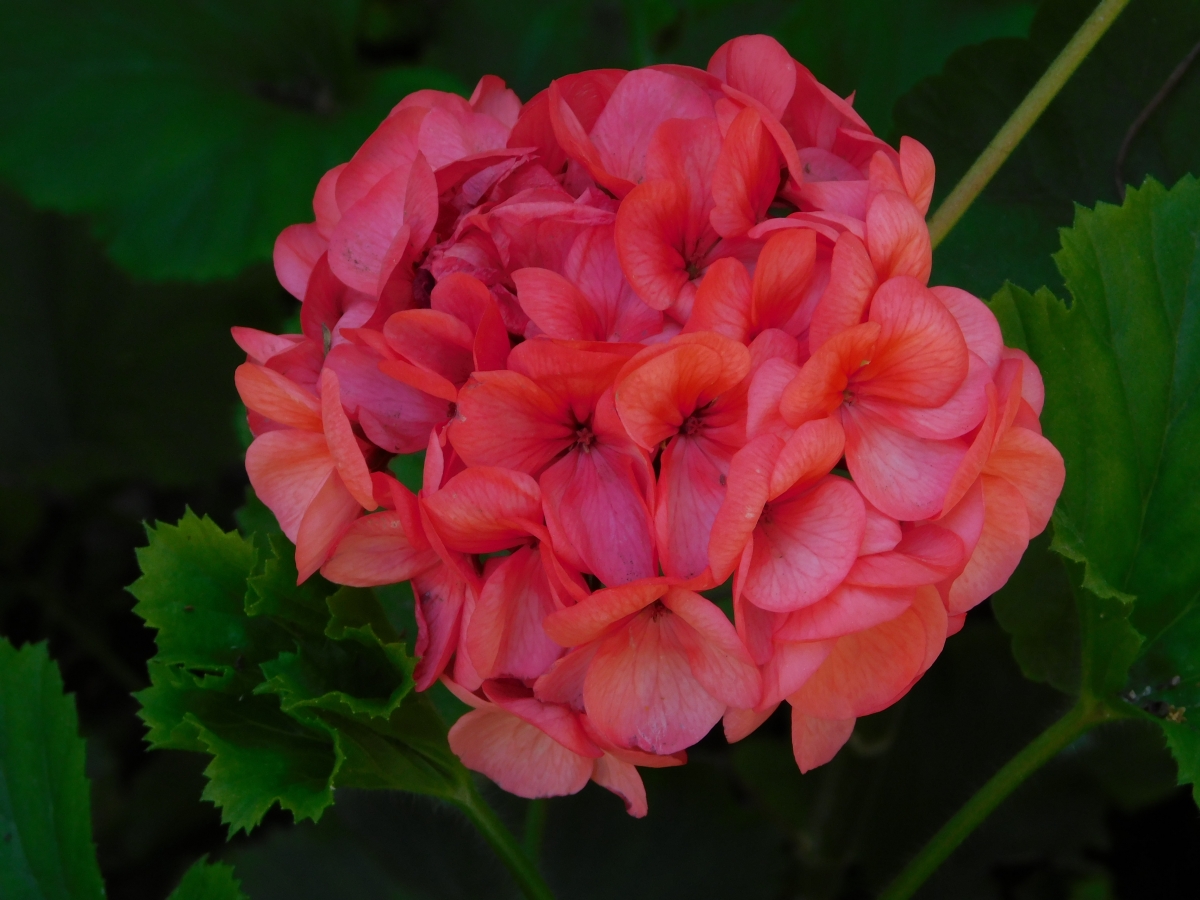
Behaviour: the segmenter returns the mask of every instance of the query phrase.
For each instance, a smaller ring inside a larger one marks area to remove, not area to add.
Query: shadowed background
[[[80,706],[101,864],[111,898],[161,898],[200,852],[232,861],[251,899],[515,897],[502,868],[457,816],[421,798],[346,792],[319,824],[294,827],[277,811],[254,833],[227,844],[215,809],[202,800],[204,758],[176,752],[146,753],[131,691],[144,687],[153,638],[129,610],[143,521],[178,519],[186,504],[231,529],[245,490],[230,325],[281,330],[297,306],[274,281],[269,252],[279,229],[311,217],[311,193],[322,172],[347,158],[402,95],[425,86],[467,93],[481,74],[496,72],[526,100],[558,75],[586,68],[674,62],[703,66],[715,48],[738,33],[769,32],[859,110],[880,135],[913,134],[935,153],[943,197],[1091,8],[1080,0],[960,0],[493,2],[474,0],[178,0],[7,0],[0,11],[0,634],[16,642],[47,639]],[[1054,688],[1023,679],[1000,627],[984,605],[913,693],[894,709],[861,721],[849,745],[832,764],[801,778],[792,761],[785,716],[734,748],[714,734],[696,748],[686,769],[645,772],[652,814],[644,821],[628,820],[616,799],[593,787],[549,805],[541,863],[560,898],[868,898],[982,781],[1069,704]],[[1200,39],[1200,4],[1194,0],[1135,0],[937,254],[933,278],[988,297],[1008,279],[1029,288],[1062,283],[1050,257],[1076,203],[1117,202],[1121,184],[1200,173],[1200,72],[1186,71],[1158,105],[1147,106]],[[1090,734],[1017,791],[918,895],[930,898],[1193,898],[1200,875],[1200,821],[1155,733],[1129,725]],[[1063,591],[1043,538],[1005,591]],[[524,802],[495,796],[503,814],[519,827]]]

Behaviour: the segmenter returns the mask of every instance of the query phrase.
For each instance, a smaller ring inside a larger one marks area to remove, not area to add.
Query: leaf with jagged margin
[[[61,676],[43,644],[27,645],[18,650],[0,637],[0,895],[7,900],[100,900],[105,894],[92,840],[89,785],[84,773],[85,744],[79,736],[74,700],[64,694]]]
[[[219,675],[198,674],[151,660],[148,666],[152,685],[136,695],[142,706],[139,714],[148,727],[147,739],[153,749],[173,749],[207,753],[213,757],[204,772],[209,780],[201,797],[220,807],[223,821],[233,833],[254,828],[275,802],[299,819],[317,819],[332,802],[334,778],[341,761],[333,738],[326,730],[315,730],[283,712],[276,697],[256,695],[254,680],[232,670]]]
[[[202,857],[188,869],[180,883],[169,896],[167,900],[247,900],[232,866],[222,863],[209,863],[206,857]]]
[[[1041,369],[1046,387],[1043,431],[1063,454],[1068,478],[1055,513],[1053,549],[1069,561],[1077,602],[1083,690],[1112,705],[1118,693],[1164,722],[1172,749],[1182,754],[1191,746],[1184,701],[1196,702],[1200,661],[1200,554],[1200,453],[1200,306],[1200,183],[1188,176],[1169,191],[1151,179],[1141,190],[1130,190],[1122,207],[1101,204],[1094,210],[1078,209],[1074,228],[1062,231],[1062,249],[1055,258],[1073,298],[1069,307],[1044,288],[1034,295],[1008,284],[991,302],[1009,343],[1027,350]],[[1196,760],[1177,755],[1182,780],[1196,776]],[[1053,644],[1053,634],[1039,636]]]
[[[252,666],[292,647],[290,639],[267,619],[248,619],[245,610],[246,581],[255,568],[256,552],[253,545],[234,532],[224,533],[209,517],[199,518],[189,508],[177,525],[162,523],[147,529],[149,545],[136,551],[142,575],[129,589],[138,601],[133,611],[145,621],[147,626],[156,629],[157,662],[213,671]]]

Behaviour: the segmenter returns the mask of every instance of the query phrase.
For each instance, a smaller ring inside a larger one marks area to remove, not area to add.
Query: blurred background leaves
[[[231,529],[244,492],[231,372],[240,357],[227,332],[234,323],[277,330],[296,310],[269,270],[271,244],[282,226],[311,218],[311,192],[322,171],[346,159],[402,95],[425,86],[466,92],[485,71],[502,75],[525,100],[559,74],[590,67],[675,62],[703,66],[714,49],[735,34],[768,31],[856,107],[882,135],[914,134],[934,152],[944,195],[1092,6],[1087,0],[752,0],[522,0],[501,4],[479,0],[180,0],[8,0],[0,11],[0,310],[7,340],[0,367],[0,632],[17,643],[48,638],[87,737],[96,843],[110,898],[165,896],[197,856],[213,851],[234,864],[248,897],[506,897],[506,876],[460,818],[427,799],[347,791],[319,824],[296,826],[275,812],[255,835],[227,844],[215,809],[201,801],[203,759],[183,752],[146,753],[130,691],[145,687],[153,640],[130,611],[142,521],[179,519],[186,504]],[[593,788],[550,804],[541,861],[561,897],[869,897],[984,778],[1065,708],[1077,658],[1041,636],[1072,617],[1063,566],[1040,541],[993,605],[977,611],[928,676],[898,708],[864,721],[835,763],[802,778],[791,760],[786,720],[773,720],[749,742],[730,748],[716,735],[697,748],[687,769],[647,773],[651,818],[635,823],[613,798]],[[1007,278],[1029,289],[1063,284],[1050,256],[1077,203],[1118,200],[1118,185],[1153,175],[1167,185],[1200,168],[1200,72],[1189,70],[1117,158],[1131,125],[1200,38],[1200,0],[1135,0],[936,256],[935,278],[990,297]],[[1200,877],[1200,825],[1154,730],[1130,723],[1090,734],[1014,795],[925,888],[925,898],[1190,897]],[[511,800],[501,808],[519,832],[525,804]],[[1033,592],[1045,599],[1036,609],[1012,600]]]

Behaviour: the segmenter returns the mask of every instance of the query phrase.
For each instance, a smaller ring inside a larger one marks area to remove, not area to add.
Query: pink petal
[[[557,608],[545,574],[540,552],[528,547],[521,547],[510,556],[503,559],[486,580],[475,607],[467,633],[466,644],[474,666],[483,678],[511,677],[524,680],[538,678],[563,653],[562,648],[548,637],[542,627],[542,620]]]
[[[485,466],[470,467],[453,477],[437,492],[425,497],[422,502],[447,549],[468,553],[490,553],[509,548],[526,539],[529,534],[525,523],[541,521],[541,492],[534,478],[518,471]]]
[[[672,629],[674,639],[685,651],[693,674],[709,694],[726,704],[738,708],[749,708],[757,705],[763,692],[759,671],[729,620],[714,604],[694,592],[673,588],[663,599],[663,603],[675,616],[660,619],[661,627]]]
[[[830,761],[849,739],[853,731],[856,719],[852,718],[837,720],[823,719],[807,716],[793,710],[792,717],[792,739],[794,755],[801,773],[805,773]]]
[[[288,539],[295,542],[305,512],[334,469],[334,463],[323,434],[289,429],[268,432],[256,438],[246,452],[246,470],[256,495],[274,514]]]
[[[534,798],[575,794],[587,784],[593,769],[593,759],[572,752],[539,729],[506,711],[494,708],[473,710],[460,718],[450,730],[448,737],[451,748],[466,767],[484,774],[504,790],[522,797]]]
[[[617,745],[641,749],[651,753],[668,754],[686,748],[704,736],[720,718],[726,705],[709,695],[692,673],[686,652],[678,643],[672,631],[662,627],[659,619],[672,614],[652,609],[639,613],[626,626],[603,640],[584,681],[584,702],[590,720],[599,732]]]
[[[409,580],[437,565],[439,561],[437,554],[427,546],[420,549],[414,547],[404,530],[405,515],[389,510],[365,516],[356,520],[339,540],[331,556],[321,569],[321,574],[333,583],[359,587],[394,584]]]
[[[329,557],[336,543],[361,513],[362,508],[357,499],[347,490],[336,468],[331,472],[306,509],[297,529],[296,548],[297,584],[302,583],[322,566]]]
[[[841,582],[854,562],[865,531],[866,511],[856,489],[848,480],[828,475],[812,489],[797,496],[768,504],[755,532],[753,557],[743,589],[750,602],[763,609],[785,613],[812,604],[826,595]]]

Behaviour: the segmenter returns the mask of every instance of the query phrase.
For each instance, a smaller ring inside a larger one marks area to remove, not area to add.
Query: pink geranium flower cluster
[[[952,287],[928,287],[932,253],[924,219],[933,189],[934,160],[912,139],[893,149],[771,38],[750,35],[721,46],[705,71],[672,65],[567,75],[524,104],[497,77],[483,77],[470,98],[424,90],[404,98],[349,162],[330,170],[315,189],[315,222],[286,228],[275,247],[280,282],[301,301],[302,335],[234,330],[249,359],[236,373],[255,439],[245,459],[252,486],[295,544],[298,573],[358,587],[412,580],[419,623],[417,689],[441,680],[473,709],[451,728],[449,743],[465,764],[526,798],[576,792],[591,779],[620,795],[634,816],[647,811],[638,766],[672,766],[720,720],[730,741],[747,736],[786,699],[800,770],[826,763],[849,738],[856,718],[894,704],[930,666],[970,609],[1006,582],[1032,535],[1044,529],[1064,479],[1061,457],[1040,434],[1041,376],[1025,354],[1004,347],[995,317],[979,299]],[[388,472],[392,456],[425,450],[423,487],[415,496]],[[732,578],[733,621],[702,594]]]

